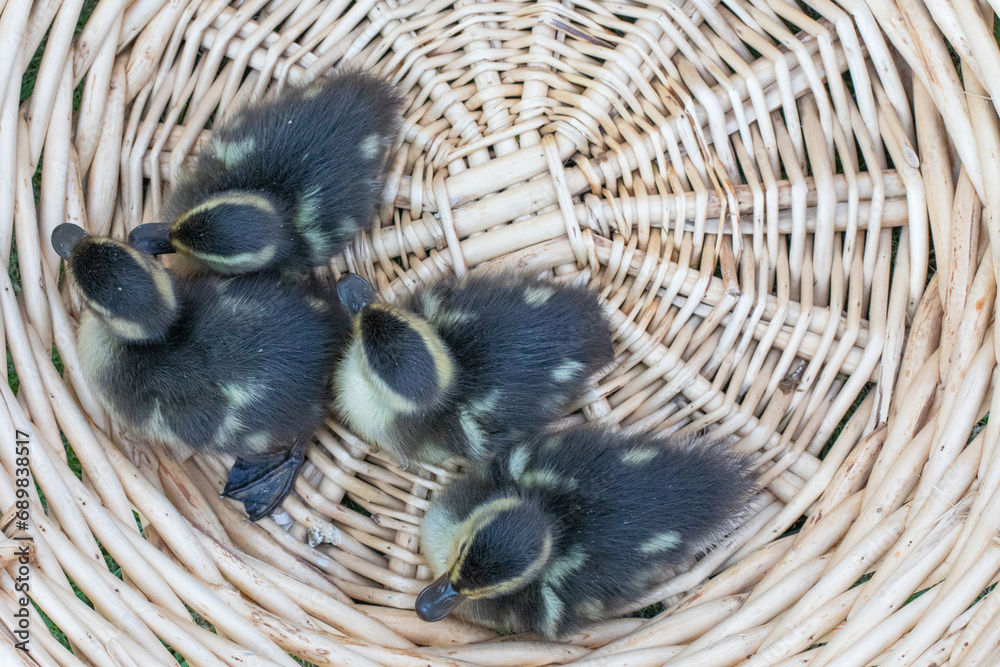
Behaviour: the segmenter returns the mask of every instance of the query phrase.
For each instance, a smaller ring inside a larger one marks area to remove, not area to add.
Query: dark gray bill
[[[128,236],[128,244],[139,251],[151,255],[161,255],[175,252],[169,237],[170,225],[160,222],[143,224],[133,229]]]
[[[369,282],[357,274],[344,274],[337,283],[337,293],[342,304],[349,313],[353,316],[357,315],[362,309],[378,300],[377,294]]]
[[[419,618],[427,622],[435,622],[444,618],[451,612],[466,598],[453,588],[447,572],[422,591],[416,599],[415,610]]]
[[[84,229],[77,225],[72,223],[64,223],[57,226],[53,231],[51,235],[51,243],[54,250],[62,259],[69,260],[73,249],[78,242],[87,236],[87,234]]]

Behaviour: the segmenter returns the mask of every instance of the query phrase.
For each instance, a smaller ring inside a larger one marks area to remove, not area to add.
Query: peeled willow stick
[[[934,592],[933,606],[917,625],[894,649],[885,664],[895,666],[904,664],[914,656],[923,652],[939,637],[947,626],[947,619],[954,618],[971,604],[994,578],[1000,569],[1000,546],[995,542],[996,518],[1000,516],[1000,497],[995,496],[982,517],[989,517],[990,523],[980,522],[977,528],[980,535],[989,535],[990,540],[974,562],[966,569],[958,569],[959,561],[955,565],[956,576],[947,578]],[[963,555],[976,549],[967,541]]]
[[[946,514],[937,525],[922,538],[917,548],[901,565],[899,570],[871,595],[869,602],[855,612],[834,639],[830,651],[849,645],[899,609],[918,590],[923,579],[945,556],[954,543],[958,528],[970,501],[967,499]],[[927,592],[929,604],[937,594],[937,590]]]
[[[883,664],[886,656],[880,653],[885,646],[889,645],[903,635],[911,630],[920,616],[926,612],[930,602],[932,591],[917,598],[894,613],[877,626],[866,628],[864,632],[845,648],[839,646],[828,649],[829,644],[818,649],[816,655],[810,664],[815,667],[846,667],[863,663],[868,664],[877,657],[877,664]],[[838,633],[826,639],[837,638]]]
[[[235,553],[218,544],[206,535],[199,535],[203,542],[216,559],[229,579],[237,578],[242,590],[270,611],[290,621],[309,627],[312,622],[310,617],[303,613],[304,610],[350,635],[383,645],[399,648],[408,648],[414,645],[396,635],[380,623],[361,612],[357,608],[326,595],[272,568],[250,569],[258,563],[244,561]],[[273,601],[269,607],[259,596],[265,596]],[[259,579],[260,573],[265,576],[264,582]],[[319,608],[323,610],[321,614],[315,614]],[[278,612],[285,608],[285,613]]]
[[[740,609],[693,641],[680,653],[679,657],[688,656],[723,639],[746,631],[751,628],[779,617],[819,581],[825,565],[825,558],[821,557],[804,564],[784,577],[777,583],[752,601],[747,601]]]
[[[506,641],[501,643],[495,643],[439,648],[427,649],[422,653],[463,660],[478,667],[538,667],[555,664],[568,664],[591,653],[587,649],[568,643],[544,642],[518,642]]]
[[[680,646],[700,636],[741,607],[746,597],[745,595],[734,595],[709,601],[678,611],[666,612],[648,621],[628,635],[595,650],[592,657],[606,656],[637,649],[666,645]]]
[[[129,535],[129,540],[143,555],[158,572],[171,582],[172,587],[181,594],[200,615],[226,634],[230,638],[279,664],[294,667],[295,663],[264,636],[245,618],[233,610],[182,568],[157,550],[140,537]]]
[[[798,652],[805,651],[815,643],[817,638],[829,633],[841,624],[847,616],[851,606],[865,584],[860,585],[846,591],[814,611],[793,628],[789,630],[776,642],[760,649],[745,662],[745,667],[762,667],[775,664],[784,664],[780,660]]]
[[[884,558],[872,579],[872,586],[861,596],[852,612],[856,611],[869,601],[876,591],[881,591],[883,586],[921,541],[926,533],[939,522],[944,521],[948,511],[956,511],[960,506],[964,508],[959,516],[964,518],[972,504],[972,496],[963,501],[963,496],[974,480],[982,448],[983,437],[981,432],[979,437],[969,444],[936,489],[936,493],[918,510],[914,513],[896,548]],[[929,572],[939,563],[935,563],[929,568]],[[955,534],[956,541],[960,535]]]
[[[756,512],[751,519],[717,545],[691,569],[653,589],[645,598],[632,605],[633,609],[639,609],[660,600],[668,600],[674,596],[689,591],[704,581],[725,561],[727,556],[742,544],[758,530],[760,525],[774,515],[780,508],[778,502],[771,502],[761,509],[753,508]],[[710,581],[699,591],[694,594],[703,599],[711,599],[711,596],[724,597],[741,591],[751,582],[758,580],[764,573],[769,562],[777,559],[789,543],[777,543],[773,551],[768,550],[763,559],[747,559],[737,567],[727,569],[724,575]],[[768,501],[762,498],[761,504]]]
[[[59,422],[67,436],[67,439],[81,458],[81,463],[90,478],[94,481],[102,499],[118,518],[127,524],[132,520],[131,509],[121,482],[114,472],[111,460],[91,431],[85,418],[72,398],[51,361],[51,355],[44,352],[39,339],[29,329],[29,341],[36,357],[42,381],[56,410]]]
[[[908,509],[903,508],[890,515],[873,531],[862,540],[836,564],[826,563],[826,572],[815,586],[805,594],[774,628],[772,633],[761,643],[766,647],[780,640],[785,633],[818,608],[850,588],[872,566],[903,532]]]
[[[770,567],[765,575],[749,594],[748,599],[751,600],[772,586],[790,571],[802,564],[828,553],[829,549],[841,539],[857,516],[861,503],[861,494],[857,493],[839,505],[832,511],[816,518],[818,514],[813,515],[799,534],[791,538],[792,543],[781,559],[774,566]]]

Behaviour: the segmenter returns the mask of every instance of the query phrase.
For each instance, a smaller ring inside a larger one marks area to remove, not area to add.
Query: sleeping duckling
[[[361,71],[347,71],[308,87],[293,88],[272,99],[246,108],[213,130],[213,138],[201,154],[196,170],[177,186],[164,210],[168,223],[151,223],[135,228],[128,239],[134,247],[152,256],[176,251],[189,260],[186,269],[209,269],[220,274],[235,274],[271,268],[297,273],[325,264],[361,230],[367,228],[379,202],[387,151],[395,142],[401,120],[402,99],[390,83]]]
[[[230,277],[204,276],[177,277],[152,258],[110,238],[89,237],[78,225],[62,224],[52,232],[52,246],[65,260],[85,304],[76,338],[83,371],[109,413],[124,426],[149,441],[170,447],[185,445],[199,452],[234,454],[237,458],[223,495],[243,501],[252,521],[267,515],[287,496],[303,463],[308,441],[321,423],[329,400],[332,368],[350,333],[350,320],[334,297],[303,281],[284,279],[270,272]]]
[[[375,292],[365,280],[354,274],[342,278],[337,287],[341,301],[354,318],[354,337],[335,373],[336,403],[347,425],[406,464],[411,459],[439,463],[456,455],[479,460],[503,446],[503,440],[518,432],[533,430],[559,416],[567,404],[581,394],[592,374],[613,362],[611,332],[596,293],[586,288],[561,285],[532,277],[484,275],[445,279],[419,290],[399,306],[376,302]]]
[[[745,515],[755,486],[748,459],[729,453],[723,445],[697,438],[675,441],[659,439],[649,434],[629,435],[592,426],[583,426],[530,438],[452,484],[430,504],[421,529],[421,547],[436,580],[417,596],[416,612],[424,621],[438,621],[454,610],[466,619],[508,632],[533,632],[551,639],[574,631],[584,624],[613,616],[637,601],[676,567],[738,524]]]

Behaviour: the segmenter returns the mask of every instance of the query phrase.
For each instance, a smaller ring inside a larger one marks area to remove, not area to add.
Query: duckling
[[[421,548],[436,580],[418,595],[415,608],[419,618],[433,623],[453,611],[472,621],[506,632],[532,632],[551,639],[574,631],[586,624],[616,615],[639,599],[680,565],[738,524],[745,515],[755,486],[748,459],[729,452],[723,445],[700,438],[667,441],[648,434],[629,435],[587,424],[558,433],[533,435],[450,485],[429,507],[421,529]]]
[[[114,239],[88,236],[80,227],[68,223],[58,226],[52,233],[52,246],[64,259],[85,305],[76,337],[83,373],[110,414],[122,425],[151,443],[211,453],[227,453],[237,456],[223,495],[242,501],[252,521],[267,515],[287,496],[304,461],[305,450],[330,401],[331,371],[350,334],[350,320],[330,289],[325,292],[316,285],[266,272],[237,276],[175,276],[154,259]]]
[[[136,248],[153,256],[177,251],[186,259],[185,270],[209,270],[226,275],[273,268],[298,273],[324,264],[369,223],[378,206],[387,151],[395,142],[401,120],[402,98],[392,85],[364,71],[346,71],[311,86],[290,89],[275,98],[245,108],[214,129],[212,138],[199,158],[197,168],[175,188],[164,210],[168,223],[151,223],[134,228],[128,240]]]
[[[347,425],[356,433],[381,447],[405,465],[412,459],[439,464],[455,456],[484,460],[513,434],[538,427],[558,417],[567,404],[579,395],[593,374],[614,361],[610,327],[594,291],[521,275],[482,275],[443,279],[419,290],[399,306],[377,302],[375,292],[364,279],[354,274],[343,277],[337,287],[341,301],[353,317],[353,339],[335,373],[336,404]]]

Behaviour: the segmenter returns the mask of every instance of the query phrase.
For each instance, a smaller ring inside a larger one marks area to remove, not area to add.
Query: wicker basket
[[[983,666],[1000,664],[1000,593],[987,593],[1000,572],[1000,419],[981,425],[997,402],[994,318],[1000,225],[1000,65],[991,4],[952,0],[762,0],[612,1],[182,0],[5,0],[0,18],[0,256],[20,278],[20,292],[2,275],[3,336],[20,384],[16,395],[0,382],[1,463],[0,665],[160,665],[296,665],[289,654],[320,666],[524,665]],[[663,602],[658,614],[615,619],[558,643],[493,633],[458,621],[424,624],[411,610],[428,574],[417,551],[417,528],[428,499],[454,472],[429,467],[400,471],[331,419],[317,436],[295,493],[284,505],[289,523],[248,523],[240,506],[218,497],[228,461],[163,458],[119,435],[82,379],[73,335],[79,306],[63,283],[48,235],[66,219],[117,237],[157,217],[165,192],[206,141],[211,122],[244,101],[346,64],[369,66],[395,80],[407,95],[405,136],[395,158],[379,222],[330,267],[363,273],[391,300],[419,283],[489,263],[572,277],[582,272],[603,290],[613,320],[618,364],[568,416],[666,432],[712,429],[758,455],[763,490],[751,521],[688,571],[652,591],[642,605]],[[47,39],[31,96],[17,106],[23,76],[43,39]],[[25,581],[35,606],[28,618],[30,652],[21,651]]]

